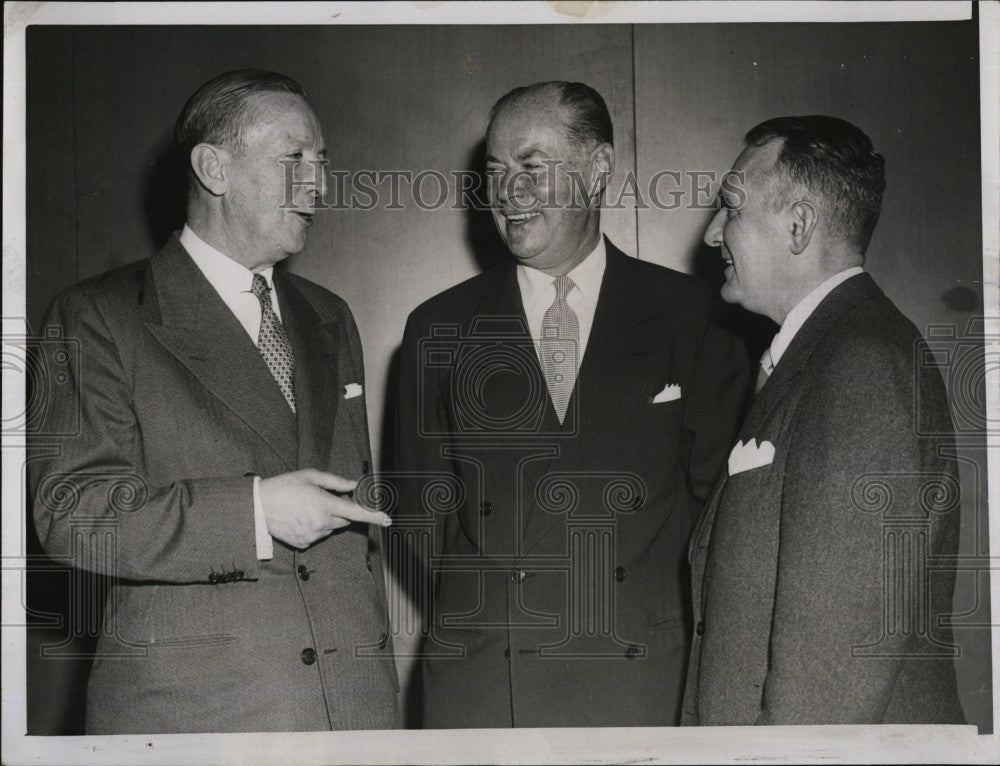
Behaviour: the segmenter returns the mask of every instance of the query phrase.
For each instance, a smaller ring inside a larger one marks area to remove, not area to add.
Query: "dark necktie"
[[[292,411],[296,411],[292,378],[294,367],[294,361],[292,349],[282,324],[272,307],[270,292],[266,279],[261,274],[254,274],[251,291],[258,299],[261,305],[261,321],[257,344],[259,351]]]
[[[539,343],[541,365],[551,399],[560,423],[563,422],[575,383],[579,362],[579,348],[580,334],[578,317],[567,302],[567,295],[575,285],[569,275],[562,275],[553,282],[556,292],[555,300],[545,313],[542,324],[542,336]]]

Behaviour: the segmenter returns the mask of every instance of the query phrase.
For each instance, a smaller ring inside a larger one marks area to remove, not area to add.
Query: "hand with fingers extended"
[[[364,508],[346,495],[355,489],[357,482],[315,469],[305,469],[264,479],[260,483],[260,496],[269,535],[295,548],[304,549],[333,531],[354,522],[389,526],[392,520],[384,513]]]

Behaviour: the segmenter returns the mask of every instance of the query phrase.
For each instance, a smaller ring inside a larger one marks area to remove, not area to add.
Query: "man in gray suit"
[[[387,728],[397,725],[397,684],[387,626],[380,535],[389,518],[352,500],[356,479],[369,471],[370,453],[363,390],[364,372],[358,332],[346,303],[320,286],[273,267],[302,248],[325,189],[323,133],[297,82],[277,73],[244,70],[222,74],[202,86],[187,102],[175,126],[175,146],[189,165],[187,223],[156,255],[76,285],[55,300],[45,323],[65,347],[69,384],[53,388],[42,433],[72,433],[47,449],[38,444],[29,467],[38,537],[51,555],[114,578],[88,689],[87,733],[120,733]]]
[[[939,626],[939,616],[949,613],[954,577],[947,565],[957,548],[959,521],[957,470],[941,450],[951,438],[949,407],[939,371],[928,359],[920,335],[863,270],[866,250],[879,214],[884,183],[883,160],[862,130],[837,118],[815,116],[772,119],[754,128],[720,195],[723,204],[707,230],[705,242],[720,248],[726,264],[723,298],[774,319],[781,327],[761,363],[757,395],[691,543],[695,628],[681,721],[688,725],[958,723],[964,720],[956,689],[950,629]],[[931,556],[938,561],[938,572],[927,571]]]

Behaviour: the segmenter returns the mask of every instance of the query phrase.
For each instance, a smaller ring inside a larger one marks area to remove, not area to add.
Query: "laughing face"
[[[265,268],[303,249],[307,231],[326,191],[325,168],[320,161],[325,159],[326,152],[319,121],[301,96],[289,93],[269,93],[258,97],[255,125],[247,131],[242,151],[230,154],[228,164],[228,187],[222,201],[228,248],[234,251],[231,255],[252,269]]]
[[[748,147],[738,158],[733,168],[734,178],[743,180],[737,191],[724,183],[720,195],[721,206],[705,232],[704,240],[707,245],[720,248],[725,265],[725,281],[721,294],[726,301],[739,304],[750,311],[768,316],[780,322],[786,300],[788,256],[788,235],[781,216],[771,205],[771,192],[768,185],[768,175],[780,152],[782,140],[773,140],[759,147]]]
[[[608,144],[592,149],[577,146],[568,139],[565,117],[558,106],[541,100],[527,100],[506,105],[493,119],[487,135],[487,168],[490,179],[489,192],[493,218],[501,236],[518,262],[554,276],[567,273],[593,251],[600,239],[599,208],[600,193],[613,167],[613,152]]]

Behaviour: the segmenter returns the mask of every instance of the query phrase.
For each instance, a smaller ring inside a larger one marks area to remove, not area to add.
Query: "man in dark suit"
[[[781,327],[761,363],[757,395],[692,543],[692,578],[696,626],[682,720],[691,725],[931,723],[963,722],[952,662],[957,650],[938,618],[949,613],[960,518],[956,464],[941,451],[951,437],[949,408],[939,371],[928,358],[918,332],[863,270],[866,250],[879,215],[884,184],[883,160],[863,131],[837,118],[815,116],[772,119],[752,129],[721,196],[723,204],[705,234],[706,243],[720,247],[727,267],[723,298],[774,319]]]
[[[426,727],[494,727],[672,725],[677,722],[688,648],[689,602],[685,557],[689,535],[734,433],[748,378],[745,351],[732,337],[709,323],[710,290],[692,277],[628,257],[600,234],[600,203],[614,166],[612,124],[599,93],[581,83],[549,82],[516,89],[499,100],[492,111],[486,141],[490,199],[495,223],[514,258],[425,302],[408,319],[402,350],[397,469],[403,478],[396,532],[409,534],[434,576],[432,616],[423,652],[423,714]]]
[[[55,300],[45,324],[61,336],[69,362],[68,385],[52,388],[44,433],[74,433],[49,446],[37,445],[30,468],[36,526],[48,553],[114,579],[88,688],[88,733],[120,733],[387,728],[397,724],[396,678],[387,624],[379,532],[389,518],[352,501],[355,480],[369,471],[370,454],[363,391],[364,373],[358,331],[344,300],[310,282],[272,267],[302,246],[325,189],[322,131],[297,82],[279,74],[246,69],[221,75],[202,86],[186,104],[175,126],[176,147],[189,164],[187,223],[156,255],[76,285]]]

